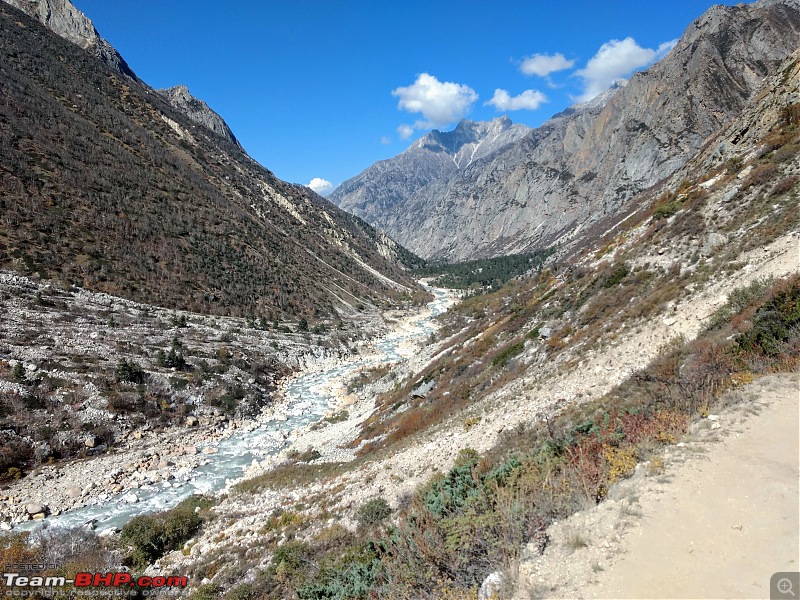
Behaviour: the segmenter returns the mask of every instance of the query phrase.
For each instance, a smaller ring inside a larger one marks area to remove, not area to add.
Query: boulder
[[[34,503],[28,503],[25,508],[27,515],[35,515],[41,513],[45,513],[47,509],[45,505]]]
[[[480,587],[478,597],[479,600],[489,600],[501,597],[502,592],[506,579],[504,574],[500,571],[494,571],[487,576]]]

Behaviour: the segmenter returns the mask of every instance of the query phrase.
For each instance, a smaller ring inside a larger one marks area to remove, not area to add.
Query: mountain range
[[[0,266],[153,304],[219,314],[336,315],[404,296],[417,289],[400,260],[415,261],[415,257],[356,217],[348,215],[307,188],[283,182],[245,154],[222,119],[182,87],[157,92],[140,81],[121,58],[96,32],[90,21],[65,0],[14,1],[24,12],[0,2],[0,146],[2,153],[0,184]]]
[[[446,135],[459,139],[463,130],[475,131],[477,144],[492,137],[499,124],[461,123],[452,134],[429,133],[397,157],[379,162],[341,185],[328,198],[372,223],[424,258],[462,260],[522,252],[557,244],[567,244],[591,223],[623,209],[634,195],[679,170],[703,144],[705,140],[742,111],[751,96],[787,55],[800,46],[800,5],[794,0],[763,0],[750,5],[714,6],[690,25],[671,52],[657,64],[585,104],[574,106],[521,136],[522,127],[508,138],[498,137],[479,157],[444,167],[454,152],[436,141]]]

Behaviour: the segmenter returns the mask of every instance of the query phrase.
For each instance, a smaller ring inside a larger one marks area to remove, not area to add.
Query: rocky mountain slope
[[[416,289],[397,258],[414,259],[400,247],[355,217],[344,213],[306,188],[285,183],[244,154],[237,145],[196,124],[146,86],[114,70],[5,3],[0,3],[0,93],[4,99],[0,109],[0,213],[0,266],[153,304],[221,314],[262,315],[267,317],[353,314],[366,305],[404,296]]]
[[[135,74],[117,50],[99,35],[91,20],[67,0],[3,0],[21,10],[41,23],[63,38],[77,45],[99,59],[115,71],[145,85]],[[215,133],[238,145],[238,142],[226,122],[204,102],[191,96],[186,86],[180,85],[159,92],[175,107],[195,122],[208,128]]]
[[[432,131],[421,138],[401,154],[396,157],[375,163],[359,175],[344,182],[331,193],[329,199],[345,210],[361,217],[380,228],[391,232],[392,215],[398,211],[402,211],[407,201],[433,181],[446,179],[467,168],[476,161],[521,138],[531,130],[523,124],[513,124],[507,116],[488,122],[461,121],[452,132]]]
[[[137,81],[139,79],[127,64],[118,51],[99,35],[92,22],[68,0],[3,0],[9,4],[21,10],[41,23],[63,38],[77,45],[99,59],[114,70]]]
[[[794,0],[764,0],[749,5],[715,6],[690,25],[669,55],[646,71],[634,75],[626,86],[557,116],[519,140],[451,175],[433,179],[429,184],[398,201],[384,202],[384,192],[364,187],[357,201],[336,197],[342,206],[358,206],[358,212],[423,257],[464,259],[518,252],[566,241],[588,225],[623,208],[635,194],[674,173],[693,156],[709,136],[740,113],[755,90],[800,43],[800,5]],[[394,172],[401,178],[403,169]]]
[[[194,97],[190,94],[187,86],[179,85],[167,89],[157,90],[172,106],[182,112],[192,120],[241,147],[233,132],[221,116],[212,110],[205,102]]]

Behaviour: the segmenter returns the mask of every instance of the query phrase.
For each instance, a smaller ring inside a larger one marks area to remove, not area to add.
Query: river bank
[[[45,465],[0,493],[0,527],[31,526],[30,521],[46,518],[48,522],[71,526],[96,521],[98,531],[113,531],[133,515],[168,508],[189,495],[224,490],[246,472],[248,476],[256,469],[269,468],[274,454],[311,432],[311,426],[327,413],[352,405],[343,383],[344,378],[356,371],[385,362],[395,362],[413,353],[412,338],[418,338],[432,331],[429,321],[454,301],[452,296],[439,291],[437,301],[418,312],[393,311],[383,314],[386,334],[360,345],[357,354],[335,357],[305,357],[305,368],[282,381],[274,403],[254,419],[229,420],[223,417],[192,427],[160,431],[137,431],[127,437],[120,446],[96,457],[61,464]],[[333,442],[327,445],[320,444],[329,460],[344,460]],[[353,412],[353,418],[367,409],[363,406]],[[315,402],[309,399],[312,388],[317,398]],[[391,354],[387,354],[386,343],[392,346]]]

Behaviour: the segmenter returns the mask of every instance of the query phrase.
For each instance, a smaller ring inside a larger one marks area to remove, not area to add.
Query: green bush
[[[380,524],[390,515],[392,511],[387,501],[381,497],[370,499],[357,510],[357,518],[360,528],[372,527]]]
[[[788,289],[780,292],[771,300],[758,309],[753,320],[753,327],[735,337],[736,350],[740,353],[748,353],[755,352],[774,357],[786,350],[784,344],[792,338],[800,338],[800,285],[794,285]]]
[[[170,551],[178,549],[197,532],[204,521],[199,512],[210,505],[210,500],[193,496],[183,501],[172,509],[161,513],[134,517],[123,528],[120,535],[121,542],[131,547],[129,562],[134,568],[142,569]]]
[[[120,359],[116,368],[115,377],[117,382],[127,382],[140,384],[144,383],[145,373],[139,364],[131,360]]]
[[[520,354],[524,351],[524,342],[517,342],[506,347],[495,356],[492,361],[492,366],[500,366],[504,367],[508,365],[509,361],[514,357]]]
[[[605,282],[603,284],[603,288],[610,288],[622,282],[630,273],[630,269],[625,263],[621,263],[614,266]]]
[[[671,201],[658,207],[655,209],[652,217],[655,222],[662,219],[668,218],[674,215],[679,211],[681,207],[681,203],[676,201]]]

